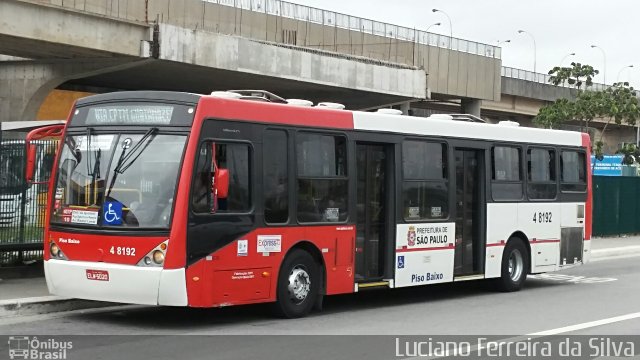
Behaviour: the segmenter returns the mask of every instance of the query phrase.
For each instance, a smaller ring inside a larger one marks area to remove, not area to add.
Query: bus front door
[[[483,208],[484,198],[482,189],[485,183],[484,178],[484,150],[456,148],[455,154],[456,205],[455,262],[454,276],[476,275],[484,272],[484,238],[482,233],[483,225]]]
[[[390,215],[387,196],[393,192],[387,191],[391,178],[389,168],[391,164],[391,151],[388,146],[379,144],[357,143],[356,149],[357,165],[356,169],[357,183],[357,200],[356,239],[355,258],[356,282],[362,282],[380,280],[384,277],[387,261],[385,255],[389,253],[387,249],[389,239],[387,221]]]

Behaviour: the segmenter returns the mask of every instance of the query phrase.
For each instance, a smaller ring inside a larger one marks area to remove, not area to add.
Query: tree
[[[594,142],[594,153],[600,160],[603,155],[603,138],[608,126],[613,122],[619,125],[624,124],[634,126],[640,117],[640,110],[638,98],[634,89],[627,82],[616,83],[604,90],[594,91],[588,89],[593,83],[591,79],[600,72],[591,66],[578,63],[571,63],[571,67],[555,67],[549,71],[550,78],[549,82],[555,85],[570,84],[577,92],[572,100],[564,98],[542,107],[533,122],[543,128],[557,128],[567,121],[579,121],[588,131],[590,122],[596,118],[605,118],[606,122],[598,140]],[[625,163],[632,162],[634,158],[640,162],[640,151],[634,147],[619,149],[620,153],[625,154]]]
[[[547,73],[551,76],[549,82],[556,86],[567,83],[576,89],[581,90],[583,84],[585,84],[585,88],[593,85],[592,79],[595,75],[599,74],[599,71],[595,69],[590,65],[584,65],[580,63],[572,62],[570,67],[562,67],[556,66]]]
[[[624,165],[631,165],[635,162],[640,160],[640,149],[637,148],[635,144],[625,144],[622,148],[617,151],[616,154],[620,154],[624,155],[622,163]]]
[[[640,116],[640,110],[637,96],[633,87],[629,86],[629,82],[616,83],[602,92],[601,115],[607,118],[607,121],[601,132],[599,140],[595,143],[594,152],[597,157],[601,158],[603,154],[602,148],[604,144],[603,141],[604,134],[607,128],[612,121],[619,125],[623,123],[634,126]],[[629,149],[620,149],[624,151]]]
[[[575,118],[575,103],[565,98],[561,98],[550,104],[542,106],[537,116],[533,120],[534,123],[540,127],[552,129],[557,128],[563,123],[568,120]]]
[[[579,93],[574,103],[575,112],[574,113],[574,120],[580,121],[581,125],[581,131],[587,130],[588,132],[590,122],[597,117],[601,117],[607,114],[608,100],[608,96],[602,91],[596,91],[586,90],[580,93]]]
[[[589,122],[597,116],[600,108],[599,101],[601,101],[600,93],[587,90],[593,83],[593,77],[600,72],[589,65],[572,62],[570,67],[562,67],[556,66],[548,72],[550,76],[549,82],[554,85],[567,84],[571,85],[577,92],[577,94],[573,94],[577,100],[560,99],[549,105],[543,106],[540,110],[539,114],[534,118],[534,123],[542,127],[549,128],[558,128],[563,123],[567,121],[580,121],[588,129]]]

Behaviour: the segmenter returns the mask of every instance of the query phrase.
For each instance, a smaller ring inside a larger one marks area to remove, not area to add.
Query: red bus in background
[[[183,93],[146,91],[103,94],[79,99],[65,126],[52,177],[45,246],[46,282],[52,294],[86,299],[152,305],[212,307],[268,302],[284,317],[299,317],[322,305],[322,296],[355,292],[365,288],[391,288],[490,278],[504,291],[520,290],[528,274],[558,270],[587,262],[589,256],[591,216],[588,134],[520,127],[513,123],[490,124],[456,121],[446,117],[424,118],[402,116],[388,112],[370,113],[341,110],[336,104],[312,107],[288,104],[275,96],[257,97],[245,92],[220,93],[209,96]]]

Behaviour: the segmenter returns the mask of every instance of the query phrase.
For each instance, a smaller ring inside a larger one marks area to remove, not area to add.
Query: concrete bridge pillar
[[[138,65],[152,60],[124,58],[68,60],[18,60],[14,59],[0,60],[0,121],[24,121],[35,120],[38,111],[46,96],[55,88],[67,81],[99,74],[111,72]]]
[[[482,101],[478,99],[462,99],[461,103],[462,107],[462,113],[467,114],[473,115],[479,118],[480,118],[481,107]]]
[[[410,102],[405,102],[400,105],[400,110],[402,111],[403,115],[409,115],[410,109]]]

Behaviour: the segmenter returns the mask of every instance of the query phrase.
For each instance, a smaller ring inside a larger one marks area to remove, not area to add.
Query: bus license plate
[[[109,281],[109,275],[108,271],[100,270],[86,270],[86,276],[88,280],[107,281]]]

